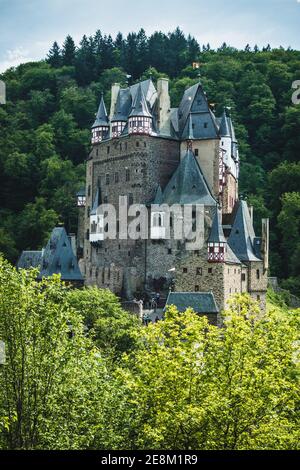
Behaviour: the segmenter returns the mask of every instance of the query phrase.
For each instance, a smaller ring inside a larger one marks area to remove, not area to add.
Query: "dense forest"
[[[75,193],[84,184],[85,174],[84,163],[90,149],[90,130],[102,90],[109,104],[111,83],[131,84],[140,79],[152,77],[154,82],[160,76],[169,76],[172,105],[177,106],[185,88],[200,80],[216,113],[221,113],[224,106],[230,107],[240,145],[241,167],[240,194],[255,207],[257,232],[261,216],[271,217],[271,274],[279,277],[284,287],[299,295],[300,291],[300,106],[292,104],[292,82],[300,79],[300,51],[270,48],[269,44],[261,50],[256,46],[238,50],[225,44],[214,51],[209,44],[201,45],[191,36],[186,37],[178,27],[174,32],[167,34],[157,32],[148,37],[143,29],[124,38],[120,32],[115,39],[97,31],[93,37],[83,37],[78,47],[69,35],[61,46],[55,42],[44,61],[23,64],[0,75],[7,88],[7,104],[0,107],[0,251],[11,261],[15,261],[23,249],[36,249],[43,246],[51,229],[59,221],[64,223],[68,232],[76,231],[77,215]],[[200,63],[200,68],[194,70],[191,64],[196,61]]]

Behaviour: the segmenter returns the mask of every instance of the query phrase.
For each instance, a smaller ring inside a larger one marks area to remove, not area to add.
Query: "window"
[[[110,152],[110,146],[108,146],[107,149],[107,154],[111,153]]]
[[[197,149],[195,149],[195,156],[198,157],[199,155],[199,150]]]
[[[195,292],[199,292],[200,290],[199,285],[196,285],[195,288]]]
[[[260,277],[260,271],[261,270],[257,269],[256,273],[256,277],[259,281]]]
[[[208,123],[206,121],[204,124],[204,128],[208,128]]]
[[[187,268],[183,268],[183,273],[188,273],[188,269]]]
[[[120,142],[119,148],[121,152],[122,150],[122,144]]]
[[[97,148],[96,152],[96,156],[98,156],[99,152]]]
[[[172,253],[172,249],[170,248],[168,248],[168,254],[171,255]]]
[[[213,272],[212,268],[208,268],[208,274],[212,274]]]
[[[108,203],[108,197],[109,196],[105,195],[103,200],[105,205],[106,204]]]
[[[136,147],[139,147],[139,141],[136,142]]]
[[[196,271],[197,275],[202,275],[202,271],[203,273],[202,268],[197,268]]]
[[[88,196],[90,196],[91,192],[91,187],[89,184],[88,189]]]
[[[245,282],[246,280],[246,275],[244,272],[242,275],[242,282]]]
[[[106,185],[109,185],[110,183],[110,175],[108,174],[106,174]]]
[[[129,193],[128,198],[128,203],[129,205],[133,205],[133,194],[131,193]]]
[[[144,147],[146,148],[147,147],[147,143],[145,141],[144,143]]]
[[[125,176],[126,182],[130,181],[130,169],[126,168],[125,171]]]
[[[261,300],[260,295],[257,295],[257,301],[260,301]]]

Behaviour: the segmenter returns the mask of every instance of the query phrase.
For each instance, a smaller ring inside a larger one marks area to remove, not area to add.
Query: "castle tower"
[[[128,119],[128,134],[134,134],[151,135],[152,131],[152,116],[150,112],[144,95],[142,89],[140,82],[138,88],[131,112]]]
[[[100,103],[96,117],[96,119],[92,127],[92,136],[91,143],[93,144],[97,144],[103,140],[109,137],[109,124],[108,117],[103,97],[103,94],[102,94]]]

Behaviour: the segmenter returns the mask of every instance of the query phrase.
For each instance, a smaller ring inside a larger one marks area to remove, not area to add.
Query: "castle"
[[[191,302],[199,313],[213,316],[212,321],[219,323],[218,316],[233,293],[248,292],[264,309],[267,286],[269,225],[267,219],[262,221],[262,238],[256,237],[253,227],[253,211],[246,202],[238,199],[239,161],[238,145],[231,117],[226,109],[221,117],[216,118],[200,82],[186,90],[178,108],[171,108],[168,79],[159,78],[155,87],[151,79],[123,89],[117,83],[112,86],[110,111],[109,116],[102,96],[92,131],[92,148],[86,165],[86,191],[78,193],[79,220],[77,245],[80,255],[80,265],[86,284],[110,289],[124,299],[145,298],[155,292],[185,309]],[[191,216],[193,227],[198,207],[201,213],[203,243],[196,249],[188,249],[186,235],[179,239],[172,236],[176,222],[176,214],[167,217],[166,208],[175,205],[185,209],[192,208]],[[123,211],[134,204],[144,205],[148,210],[149,237],[124,238],[120,225]],[[116,207],[116,237],[107,237],[108,228],[102,208],[103,204]]]

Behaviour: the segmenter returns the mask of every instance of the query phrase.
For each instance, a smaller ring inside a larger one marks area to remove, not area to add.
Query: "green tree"
[[[140,349],[124,358],[124,365],[118,372],[118,400],[123,402],[122,413],[118,404],[118,413],[121,419],[109,421],[107,432],[111,437],[112,448],[147,449],[216,449],[220,450],[255,449],[295,449],[299,447],[299,436],[297,407],[299,400],[299,385],[296,373],[299,364],[296,360],[296,340],[298,336],[299,321],[296,315],[280,315],[273,310],[264,318],[258,318],[258,306],[247,296],[236,296],[226,313],[225,328],[221,330],[209,325],[205,317],[201,318],[190,310],[180,314],[173,306],[167,310],[165,320],[143,330],[140,336]]]
[[[39,282],[35,281],[36,271],[17,271],[1,258],[0,263],[0,337],[5,342],[6,352],[6,365],[0,369],[0,416],[7,417],[4,427],[0,428],[0,441],[2,449],[77,449],[89,447],[92,443],[95,429],[99,432],[103,425],[101,407],[104,402],[106,369],[99,353],[85,336],[81,316],[70,307],[66,300],[66,288],[62,285],[58,276]]]

